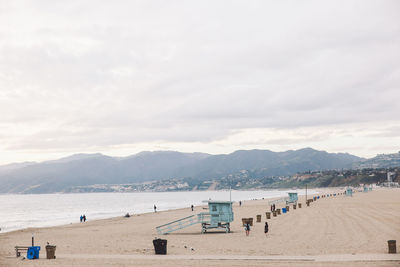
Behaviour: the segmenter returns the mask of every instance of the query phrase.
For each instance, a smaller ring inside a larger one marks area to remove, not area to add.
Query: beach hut
[[[346,196],[352,196],[352,189],[351,188],[347,188],[346,191]]]
[[[286,202],[286,204],[292,203],[296,204],[298,200],[298,193],[289,192],[288,195],[289,195],[289,199]]]

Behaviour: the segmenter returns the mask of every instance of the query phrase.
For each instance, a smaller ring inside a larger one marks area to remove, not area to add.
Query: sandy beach
[[[235,219],[231,226],[231,234],[220,231],[201,234],[200,224],[163,236],[158,236],[155,227],[178,219],[204,211],[202,207],[196,207],[193,213],[190,208],[177,210],[137,215],[126,218],[122,217],[48,228],[28,229],[0,234],[0,266],[221,266],[344,266],[400,266],[400,254],[388,254],[387,240],[397,240],[398,252],[400,240],[400,189],[378,189],[367,193],[355,193],[353,197],[339,196],[319,199],[306,208],[304,197],[299,197],[303,207],[295,210],[291,207],[289,212],[267,220],[269,224],[269,232],[266,237],[264,233],[265,212],[269,211],[268,200],[245,201],[241,207],[234,203],[234,213]],[[15,257],[14,245],[30,245],[32,232],[35,236],[35,245],[41,245],[40,260],[29,260]],[[155,255],[152,242],[155,237],[168,239],[168,255]],[[262,223],[254,223],[250,236],[246,237],[240,218],[253,217],[255,222],[258,214],[262,214]],[[57,246],[56,260],[46,260],[45,247],[47,242]],[[340,192],[334,189],[324,189],[324,194],[328,192]]]

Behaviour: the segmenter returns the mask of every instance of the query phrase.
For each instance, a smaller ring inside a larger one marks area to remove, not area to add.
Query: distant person
[[[154,207],[154,212],[157,212],[157,208],[155,204]]]
[[[264,232],[267,237],[268,230],[269,232],[269,227],[267,222],[265,222]]]
[[[272,213],[273,211],[273,205],[270,205],[270,209]]]
[[[83,215],[83,222],[86,222],[86,215]]]
[[[191,210],[194,211],[194,205],[191,205]]]
[[[84,221],[83,220],[83,215],[81,215],[80,218],[80,222]]]
[[[249,236],[250,232],[251,228],[250,230],[250,225],[251,224],[247,223],[246,222],[245,227],[246,236]]]
[[[276,205],[274,204],[273,204],[273,211],[277,210],[276,209]]]
[[[241,199],[239,202],[239,206],[241,207],[242,203]]]

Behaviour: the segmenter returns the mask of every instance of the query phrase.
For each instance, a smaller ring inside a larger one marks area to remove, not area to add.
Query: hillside
[[[309,148],[297,150],[292,150],[284,152],[274,152],[267,150],[243,150],[224,155],[212,155],[201,153],[183,153],[170,151],[144,152],[128,157],[116,158],[98,154],[79,154],[57,160],[27,165],[23,165],[19,168],[9,168],[5,171],[0,170],[0,180],[1,184],[0,193],[36,193],[69,192],[73,187],[100,184],[118,184],[137,183],[174,178],[188,178],[202,180],[218,179],[241,170],[257,171],[264,176],[283,176],[311,170],[336,169],[348,168],[354,163],[363,159],[349,154],[338,154],[319,151]]]
[[[380,154],[375,157],[368,159],[363,160],[359,162],[355,162],[353,165],[353,168],[361,169],[366,168],[387,168],[400,167],[400,150],[398,153],[386,154]]]

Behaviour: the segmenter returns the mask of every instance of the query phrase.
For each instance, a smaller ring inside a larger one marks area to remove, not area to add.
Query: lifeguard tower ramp
[[[288,197],[283,197],[269,201],[268,204],[270,205],[283,203],[287,205],[288,204],[290,203],[297,204],[298,198],[298,193],[296,192],[289,192],[288,195]]]
[[[194,215],[190,216],[156,227],[158,234],[166,234],[183,229],[196,224],[201,224],[202,228],[202,233],[206,233],[208,229],[219,228],[223,228],[228,234],[230,231],[230,224],[233,220],[232,201],[210,201],[203,201],[208,203],[209,208],[209,212],[204,212]]]

